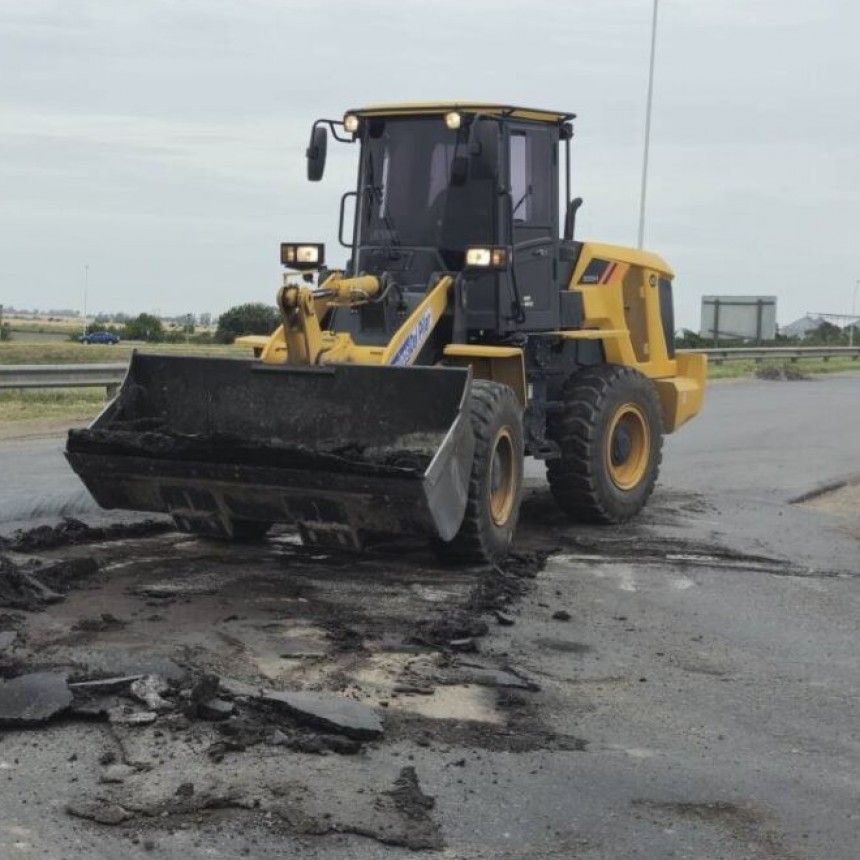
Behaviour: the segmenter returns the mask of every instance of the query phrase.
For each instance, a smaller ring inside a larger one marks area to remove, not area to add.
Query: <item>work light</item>
[[[299,270],[313,270],[321,267],[324,262],[324,243],[281,243],[281,264],[287,267]]]
[[[453,111],[445,114],[445,123],[448,129],[455,130],[460,128],[462,121],[460,113]]]
[[[353,114],[347,114],[344,118],[343,123],[345,131],[350,133],[354,133],[358,131],[359,123],[359,117]]]
[[[499,247],[476,247],[467,249],[465,262],[467,269],[473,268],[494,269],[506,269],[509,257],[507,248]]]

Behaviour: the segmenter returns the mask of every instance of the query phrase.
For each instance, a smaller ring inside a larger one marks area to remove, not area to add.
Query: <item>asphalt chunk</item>
[[[19,676],[10,680],[0,682],[0,726],[34,726],[45,722],[65,711],[72,702],[72,694],[68,687],[65,673],[57,672],[37,672]]]
[[[300,723],[360,740],[370,740],[381,736],[383,732],[383,724],[379,716],[374,710],[351,699],[337,696],[305,692],[282,692],[266,692],[261,696],[260,701],[287,713]]]
[[[106,800],[96,799],[94,800],[77,800],[66,805],[66,811],[69,815],[107,825],[117,825],[133,817],[133,814],[121,806]]]

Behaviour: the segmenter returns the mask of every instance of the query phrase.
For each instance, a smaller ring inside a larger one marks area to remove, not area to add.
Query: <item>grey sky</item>
[[[90,265],[90,310],[217,312],[243,301],[272,301],[279,279],[278,244],[283,239],[325,240],[334,263],[342,258],[335,237],[339,196],[354,180],[355,148],[331,146],[326,179],[317,185],[305,182],[303,154],[311,121],[364,103],[437,99],[481,99],[573,110],[576,114],[575,191],[586,199],[577,228],[581,238],[635,244],[651,0],[494,0],[382,0],[302,2],[291,0],[0,0],[0,303],[30,307],[79,307],[85,263]],[[860,265],[857,243],[860,220],[860,5],[848,0],[661,0],[646,246],[665,256],[675,271],[678,325],[697,327],[701,295],[740,292],[778,294],[780,323],[813,311],[848,312]]]

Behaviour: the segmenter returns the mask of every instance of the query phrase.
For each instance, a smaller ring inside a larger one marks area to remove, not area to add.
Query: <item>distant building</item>
[[[820,327],[822,323],[821,318],[807,314],[801,318],[785,326],[781,327],[780,333],[787,337],[792,337],[805,338],[812,332]]]

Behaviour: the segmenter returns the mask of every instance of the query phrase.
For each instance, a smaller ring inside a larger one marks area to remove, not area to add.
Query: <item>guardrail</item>
[[[860,347],[781,347],[733,347],[677,350],[680,352],[707,355],[710,361],[716,364],[720,364],[724,361],[741,360],[753,360],[758,363],[767,360],[781,359],[795,362],[800,359],[820,358],[825,361],[835,357],[847,357],[857,360],[860,356]]]
[[[22,365],[0,365],[0,389],[36,388],[105,387],[109,398],[113,396],[125,377],[127,364],[118,363],[114,364]],[[715,364],[735,360],[752,360],[759,363],[765,360],[781,359],[793,362],[806,358],[819,358],[825,360],[836,357],[849,357],[855,360],[860,359],[860,346],[854,347],[761,347],[757,348],[737,347],[677,350],[681,353],[705,354]]]
[[[124,379],[128,365],[120,362],[120,364],[78,364],[56,365],[0,365],[0,389],[36,388],[105,387],[108,398],[113,396]]]

